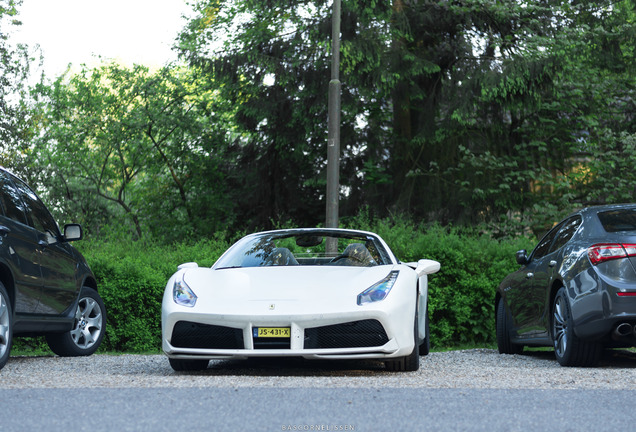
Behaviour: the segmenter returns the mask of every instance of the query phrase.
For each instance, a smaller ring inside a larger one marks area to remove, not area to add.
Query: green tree
[[[585,153],[603,146],[608,128],[616,132],[633,127],[633,108],[624,100],[633,100],[634,76],[633,50],[627,41],[634,38],[633,2],[570,2],[546,1],[520,5],[515,2],[499,2],[489,15],[499,19],[489,25],[499,31],[481,39],[497,43],[484,45],[497,55],[490,60],[484,55],[479,69],[472,69],[470,74],[457,76],[463,86],[474,91],[472,99],[465,96],[459,99],[470,102],[450,112],[457,131],[467,137],[458,148],[461,152],[458,163],[445,172],[453,178],[459,194],[458,200],[468,211],[497,223],[496,229],[512,228],[509,221],[519,218],[521,222],[516,226],[525,226],[532,220],[536,233],[548,227],[573,206],[600,203],[589,199],[585,185],[578,181],[589,166]]]
[[[325,22],[326,6],[324,2],[257,2],[251,1],[231,2],[202,1],[195,3],[199,16],[191,21],[180,37],[182,53],[192,67],[198,68],[215,82],[221,99],[232,101],[234,109],[230,114],[237,136],[228,150],[228,185],[237,208],[238,225],[251,228],[272,226],[272,221],[292,219],[313,225],[321,221],[324,208],[320,198],[325,184],[320,174],[324,169],[326,130],[326,91],[328,80],[328,29]]]
[[[613,184],[630,184],[618,155],[629,151],[634,133],[634,1],[472,0],[453,2],[442,0],[345,0],[342,12],[341,218],[355,215],[363,207],[378,215],[407,214],[418,220],[457,224],[489,223],[491,232],[506,236],[529,228],[540,232],[573,206],[630,199],[629,186],[610,192]],[[326,156],[327,96],[330,67],[331,3],[325,0],[234,0],[197,0],[193,6],[197,14],[179,36],[179,48],[188,68],[166,68],[156,72],[108,65],[40,87],[42,105],[33,117],[42,120],[43,133],[37,143],[40,158],[51,165],[43,181],[53,185],[60,210],[71,200],[96,225],[125,218],[136,233],[179,236],[221,229],[250,231],[290,222],[297,225],[315,225],[323,222]],[[91,192],[102,197],[99,205],[92,204]]]
[[[49,85],[39,85],[37,90],[44,132],[37,141],[38,164],[48,163],[48,171],[39,179],[57,198],[57,206],[77,212],[83,210],[86,221],[92,221],[95,232],[102,225],[123,223],[130,226],[136,237],[142,237],[144,231],[162,235],[180,236],[192,231],[192,226],[203,226],[202,217],[209,223],[208,230],[216,228],[223,218],[222,206],[210,214],[194,214],[194,200],[200,198],[197,189],[206,189],[204,197],[217,202],[224,191],[214,185],[216,179],[214,171],[202,186],[200,176],[210,171],[218,159],[213,145],[223,137],[218,135],[208,106],[210,94],[194,82],[196,78],[186,69],[167,67],[155,72],[139,64],[130,69],[111,63],[67,77],[63,75]],[[100,198],[94,206],[95,197]]]
[[[35,59],[31,58],[28,47],[23,44],[14,44],[11,38],[13,30],[22,25],[18,17],[18,9],[21,4],[20,0],[0,0],[0,152],[0,163],[18,172],[23,171],[29,149],[28,142],[34,134],[33,119],[30,113],[27,81],[29,77],[30,65]]]

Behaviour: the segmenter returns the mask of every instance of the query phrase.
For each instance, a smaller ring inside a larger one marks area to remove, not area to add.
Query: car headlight
[[[176,280],[173,286],[173,298],[174,302],[180,305],[188,307],[194,307],[196,303],[198,297],[185,282],[183,278],[179,280]]]
[[[399,271],[391,271],[388,276],[364,291],[358,295],[357,300],[357,305],[362,305],[368,303],[384,300],[392,288],[398,276]]]

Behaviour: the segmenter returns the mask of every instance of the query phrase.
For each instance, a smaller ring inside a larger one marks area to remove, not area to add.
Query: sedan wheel
[[[511,327],[512,319],[510,313],[506,308],[503,298],[500,298],[497,308],[496,335],[499,354],[522,354],[524,346],[519,344],[516,344],[511,341],[510,334],[512,330],[512,325]]]
[[[575,334],[572,325],[571,313],[565,289],[560,287],[554,300],[552,310],[552,335],[556,360],[563,366],[576,366],[585,367],[594,366],[598,363],[602,349],[602,345],[598,343],[581,340]]]
[[[553,329],[554,347],[557,358],[563,358],[568,347],[568,321],[567,316],[568,316],[566,308],[565,301],[562,296],[557,296],[554,303],[553,314]]]
[[[9,356],[12,343],[13,323],[13,319],[10,299],[4,286],[0,281],[0,370],[7,363]]]
[[[75,314],[74,327],[69,332],[58,334],[51,334],[46,337],[49,346],[53,352],[61,356],[84,356],[89,355],[95,352],[103,340],[106,324],[106,311],[105,306],[101,298],[97,292],[91,288],[85,287],[82,290]]]

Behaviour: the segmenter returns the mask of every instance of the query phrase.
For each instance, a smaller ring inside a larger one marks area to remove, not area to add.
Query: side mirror
[[[529,261],[527,254],[527,252],[524,248],[523,250],[517,251],[516,254],[516,260],[518,264],[523,265],[527,264]]]
[[[82,230],[81,225],[77,224],[68,224],[64,226],[64,237],[65,241],[71,241],[80,240],[83,238],[83,234]]]
[[[441,267],[440,263],[436,261],[427,259],[421,259],[417,262],[417,266],[415,269],[416,273],[421,277],[423,275],[435,273],[439,271]]]

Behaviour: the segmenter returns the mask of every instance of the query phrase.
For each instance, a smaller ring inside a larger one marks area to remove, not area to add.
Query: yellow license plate
[[[257,338],[268,338],[266,337],[275,338],[290,338],[291,334],[290,328],[288,327],[280,328],[282,327],[254,327],[253,330],[253,336]]]

